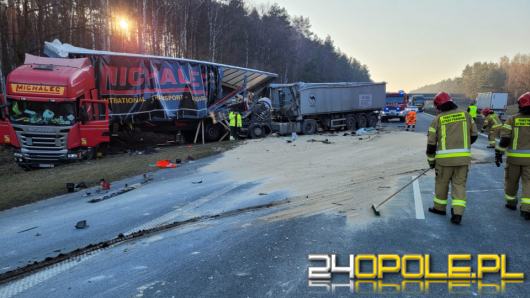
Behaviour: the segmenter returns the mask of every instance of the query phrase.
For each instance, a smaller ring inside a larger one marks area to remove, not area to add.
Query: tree
[[[370,76],[367,67],[336,49],[330,36],[321,41],[311,30],[309,19],[302,17],[291,17],[286,9],[276,4],[260,10],[249,6],[245,0],[14,0],[0,0],[0,59],[5,73],[22,63],[25,53],[40,55],[45,41],[59,40],[82,47],[114,51],[121,51],[206,60],[271,71],[279,74],[281,82],[305,81],[312,82],[357,81],[370,81]],[[129,26],[118,26],[125,21]]]

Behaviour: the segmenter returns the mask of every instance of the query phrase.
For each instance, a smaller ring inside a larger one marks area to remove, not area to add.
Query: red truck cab
[[[98,100],[94,69],[88,58],[72,59],[50,58],[27,55],[24,64],[11,72],[8,76],[6,81],[7,97],[4,101],[4,116],[0,121],[0,144],[8,145],[14,147],[16,160],[22,167],[51,167],[56,163],[69,160],[76,160],[92,156],[96,153],[97,148],[109,142],[109,115],[107,101]]]

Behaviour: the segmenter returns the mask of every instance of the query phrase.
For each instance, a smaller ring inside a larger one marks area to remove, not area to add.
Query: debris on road
[[[19,233],[22,233],[27,232],[35,229],[39,227],[37,226],[33,227],[17,232],[17,233],[21,234]]]
[[[172,161],[166,160],[160,160],[155,163],[155,166],[161,169],[172,168],[176,168],[177,166],[176,164],[171,162]]]
[[[103,178],[101,178],[100,181],[100,189],[101,191],[105,191],[110,190],[111,186],[111,184]]]
[[[359,136],[368,135],[372,135],[377,133],[377,130],[374,128],[361,128],[356,131],[356,135]]]
[[[66,183],[66,188],[68,193],[71,193],[79,191],[79,190],[88,188],[85,182],[80,182],[76,184],[74,183]]]
[[[147,183],[148,182],[144,182],[140,183],[137,183],[130,186],[126,185],[122,189],[112,193],[108,193],[102,196],[92,199],[87,202],[91,203],[95,203],[103,201],[120,195],[131,191],[136,189]],[[146,180],[149,181],[151,180]]]
[[[334,144],[334,142],[331,142],[327,139],[323,140],[311,139],[306,142],[320,142],[324,144]]]
[[[203,182],[203,180],[199,180],[201,181],[192,181],[192,184],[202,184]]]
[[[86,220],[82,220],[82,221],[77,222],[75,226],[76,229],[84,229],[88,227],[87,222]]]

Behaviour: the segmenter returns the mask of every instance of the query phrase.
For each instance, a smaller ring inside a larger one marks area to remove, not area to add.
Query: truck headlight
[[[15,152],[14,155],[14,157],[21,158],[23,157],[23,154],[18,152]]]
[[[70,153],[67,155],[68,159],[77,159],[78,157],[79,156],[75,153]]]

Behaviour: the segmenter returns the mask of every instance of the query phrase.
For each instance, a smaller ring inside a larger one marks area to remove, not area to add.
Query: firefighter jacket
[[[229,123],[230,127],[242,127],[242,118],[240,113],[231,111],[229,113]]]
[[[471,145],[476,139],[478,135],[477,129],[475,124],[471,117],[467,112],[454,110],[450,110],[437,115],[430,125],[428,132],[427,156],[429,160],[436,160],[436,164],[443,166],[458,166],[469,165],[471,158]]]
[[[474,119],[476,119],[478,113],[478,109],[476,105],[471,105],[469,106],[468,107],[468,112],[470,116]]]
[[[484,122],[483,125],[483,129],[489,131],[491,130],[500,128],[502,125],[502,123],[500,119],[497,114],[493,113],[491,113],[486,117]]]
[[[501,140],[497,149],[501,151],[506,151],[508,163],[516,165],[522,165],[526,166],[530,165],[530,115],[516,114],[507,120],[505,124],[501,128]]]

